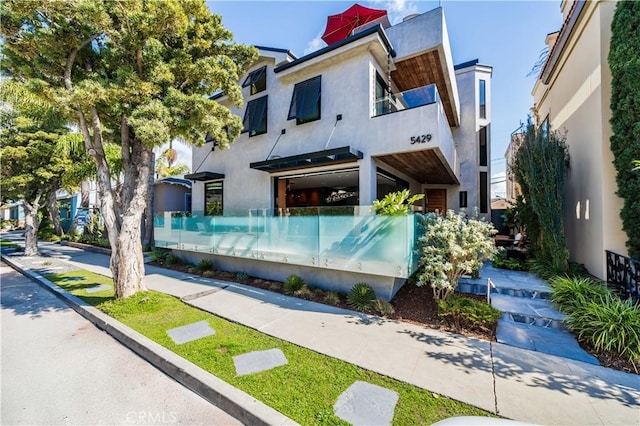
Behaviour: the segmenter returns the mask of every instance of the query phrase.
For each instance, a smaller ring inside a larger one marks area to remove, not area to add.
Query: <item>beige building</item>
[[[607,60],[611,35],[611,25],[616,5],[616,1],[605,1],[563,0],[560,7],[564,22],[559,32],[548,35],[546,41],[549,48],[549,56],[533,89],[534,105],[532,109],[536,123],[543,128],[548,125],[553,130],[566,131],[571,164],[565,192],[566,199],[565,228],[570,260],[584,264],[592,274],[600,278],[606,278],[605,249],[627,256],[625,244],[627,238],[619,215],[623,202],[615,194],[617,190],[610,141],[612,132],[610,124],[611,75]]]

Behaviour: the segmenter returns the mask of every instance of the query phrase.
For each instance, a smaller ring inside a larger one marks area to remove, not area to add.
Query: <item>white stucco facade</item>
[[[488,218],[490,213],[491,67],[473,61],[457,66],[453,65],[443,8],[436,9],[387,28],[374,27],[299,59],[283,49],[259,48],[260,58],[247,72],[253,72],[266,66],[266,89],[251,95],[249,87],[243,88],[245,107],[231,110],[242,118],[249,102],[267,96],[266,132],[250,136],[250,132],[242,133],[228,150],[213,150],[212,142],[193,150],[192,211],[205,211],[205,186],[209,175],[222,183],[222,203],[224,212],[261,208],[273,211],[280,207],[310,207],[330,205],[328,195],[347,190],[355,195],[341,204],[367,206],[390,191],[393,185],[407,187],[414,193],[426,193],[431,190],[446,191],[446,205],[436,204],[436,197],[426,198],[417,205],[425,209],[461,209],[461,191],[465,192],[466,208],[483,207],[482,215]],[[319,76],[321,80],[319,119],[301,124],[288,117],[295,85]],[[399,111],[376,115],[376,85],[389,84]],[[432,101],[419,106],[401,105],[401,93],[409,90],[428,97],[438,93]],[[331,149],[344,148],[347,154],[331,157]],[[327,158],[304,157],[317,152],[327,152]],[[295,205],[290,204],[292,190],[298,198]],[[484,95],[480,95],[480,80],[484,81]],[[479,143],[484,126],[483,149]],[[480,113],[481,96],[484,114]],[[224,95],[218,101],[226,104]]]

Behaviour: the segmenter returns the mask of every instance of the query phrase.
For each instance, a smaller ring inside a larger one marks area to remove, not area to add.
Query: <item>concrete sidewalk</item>
[[[640,424],[640,377],[583,362],[438,331],[411,324],[377,318],[239,284],[209,279],[147,265],[146,286],[151,289],[174,295],[201,309],[256,329],[262,332],[458,400],[463,401],[512,419],[538,424],[574,424],[629,425]],[[107,256],[64,246],[42,244],[41,251],[77,267],[109,275]]]

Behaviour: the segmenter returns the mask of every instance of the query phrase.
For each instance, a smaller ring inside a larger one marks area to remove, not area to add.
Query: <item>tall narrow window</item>
[[[205,215],[210,216],[215,216],[223,214],[223,181],[214,181],[205,183]]]
[[[250,94],[253,95],[262,91],[266,90],[266,66],[265,66],[253,71],[249,74],[245,80],[242,85],[243,88],[250,86]]]
[[[488,172],[480,172],[480,189],[479,193],[480,201],[479,199],[480,209],[480,213],[488,213]]]
[[[543,140],[548,141],[549,139],[549,117],[547,114],[547,116],[540,126],[540,127],[539,131]]]
[[[295,85],[287,119],[290,120],[295,118],[297,124],[301,124],[320,119],[321,103],[321,76],[318,76]]]
[[[385,114],[389,112],[390,101],[388,97],[388,86],[379,74],[376,73],[375,98],[376,98],[375,113],[376,116]]]
[[[480,128],[479,139],[479,166],[488,166],[488,160],[487,137],[487,126]]]
[[[249,137],[265,133],[267,132],[267,100],[268,96],[264,96],[262,97],[248,102],[243,121],[244,128],[242,132],[249,132]]]
[[[467,191],[460,191],[459,194],[459,207],[462,208],[466,208],[468,203],[468,196]]]
[[[486,81],[481,79],[480,81],[479,79],[479,106],[480,118],[486,119]]]

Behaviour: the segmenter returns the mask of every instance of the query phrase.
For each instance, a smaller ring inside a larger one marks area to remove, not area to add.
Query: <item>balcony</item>
[[[439,102],[438,92],[435,83],[429,85],[420,87],[380,98],[376,100],[374,117],[406,110],[432,104]]]
[[[320,270],[341,272],[341,282],[333,282],[331,290],[348,291],[357,281],[368,281],[380,296],[390,299],[400,287],[397,280],[404,281],[414,270],[413,256],[416,228],[414,215],[392,217],[373,215],[369,206],[351,206],[338,209],[330,208],[292,209],[281,216],[273,216],[270,209],[258,209],[241,212],[225,212],[225,216],[206,216],[194,214],[190,217],[184,217],[177,213],[166,212],[154,219],[155,246],[221,258],[243,259],[253,264],[260,263],[263,270],[273,270],[285,265],[306,267],[306,271]],[[378,276],[384,284],[371,282],[371,276]],[[310,282],[321,281],[316,272]],[[298,268],[294,272],[301,275],[304,269]],[[358,274],[365,274],[368,278],[358,279]],[[245,266],[242,270],[253,271],[249,266]]]

